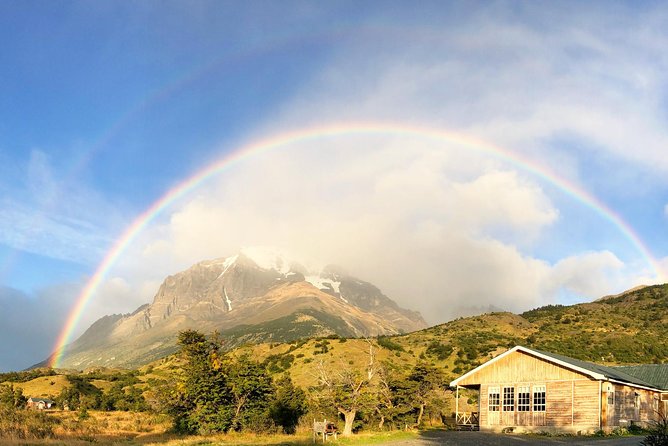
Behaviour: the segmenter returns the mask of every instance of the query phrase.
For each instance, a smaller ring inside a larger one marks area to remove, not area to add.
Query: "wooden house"
[[[634,424],[645,425],[668,413],[668,364],[629,366],[605,366],[520,346],[516,346],[452,381],[451,386],[456,387],[457,397],[456,419],[460,428],[502,431],[594,432],[600,430],[608,431],[618,427],[627,427]],[[459,392],[461,388],[473,389],[479,391],[478,412],[459,412]]]

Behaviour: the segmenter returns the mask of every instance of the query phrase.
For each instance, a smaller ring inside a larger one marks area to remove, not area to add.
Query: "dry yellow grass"
[[[53,376],[47,376],[41,377],[22,383],[12,383],[14,387],[22,389],[23,393],[26,397],[52,397],[57,396],[61,392],[63,388],[68,387],[69,383],[67,379],[64,375],[55,375]]]

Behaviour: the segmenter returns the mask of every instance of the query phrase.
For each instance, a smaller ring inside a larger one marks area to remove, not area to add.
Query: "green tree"
[[[436,392],[443,386],[445,381],[441,372],[430,364],[423,363],[416,364],[407,378],[409,386],[409,391],[412,396],[413,405],[417,410],[416,427],[421,425],[425,409]]]
[[[0,405],[1,405],[7,408],[24,408],[27,402],[27,398],[24,396],[21,388],[14,388],[12,384],[7,385],[3,384],[0,387]]]
[[[181,347],[181,354],[185,362],[182,379],[175,383],[177,388],[172,392],[170,404],[170,412],[174,417],[176,431],[205,433],[216,432],[226,432],[231,426],[232,418],[230,414],[231,393],[228,385],[225,364],[219,352],[218,345],[207,340],[204,335],[194,330],[186,330],[179,334],[178,342]]]
[[[302,389],[294,385],[289,375],[286,374],[276,382],[276,387],[275,396],[270,408],[271,417],[276,425],[281,426],[286,434],[294,434],[299,420],[307,411],[306,395]]]
[[[265,422],[269,419],[269,409],[274,391],[271,378],[263,367],[257,362],[251,360],[249,356],[243,356],[229,366],[228,384],[231,392],[234,413],[232,423],[234,430],[264,430],[268,427]]]
[[[375,346],[369,339],[369,362],[364,370],[356,369],[349,367],[340,367],[335,370],[327,367],[321,361],[318,367],[318,385],[313,389],[316,402],[321,408],[335,408],[344,419],[344,429],[341,435],[348,436],[352,435],[353,425],[358,413],[364,411],[374,411],[378,401],[378,396],[373,386],[373,380],[377,371],[377,366],[375,358]]]
[[[395,427],[399,427],[405,424],[412,424],[412,420],[414,409],[412,402],[411,386],[406,379],[406,377],[402,375],[388,363],[384,363],[378,370],[378,385],[377,390],[378,394],[377,401],[376,412],[379,418],[378,429],[382,430],[386,423]]]

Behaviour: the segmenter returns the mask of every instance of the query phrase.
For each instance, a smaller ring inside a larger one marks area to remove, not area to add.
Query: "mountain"
[[[175,352],[178,332],[190,328],[206,332],[219,331],[230,349],[245,342],[284,342],[306,337],[336,335],[355,337],[399,334],[423,328],[427,325],[419,313],[401,308],[372,284],[353,277],[337,267],[329,266],[315,272],[271,249],[249,248],[232,257],[200,262],[186,270],[166,278],[157,292],[151,304],[143,305],[131,314],[105,316],[91,325],[81,337],[67,347],[60,363],[61,367],[81,369],[96,366],[135,367]]]

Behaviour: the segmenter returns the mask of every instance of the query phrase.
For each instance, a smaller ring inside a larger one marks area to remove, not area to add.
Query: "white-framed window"
[[[533,386],[533,412],[542,412],[546,411],[546,385],[540,385],[538,386]]]
[[[502,407],[504,412],[515,411],[515,387],[503,387],[503,403]]]
[[[498,412],[500,409],[500,387],[489,387],[488,392],[488,410],[491,412]]]
[[[610,405],[614,405],[615,401],[615,394],[614,389],[612,385],[608,385],[607,394],[607,404]]]
[[[517,391],[517,412],[526,412],[530,411],[530,389],[528,385],[526,386],[518,386]]]

